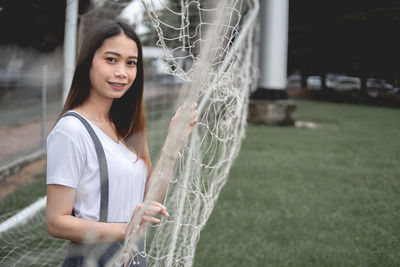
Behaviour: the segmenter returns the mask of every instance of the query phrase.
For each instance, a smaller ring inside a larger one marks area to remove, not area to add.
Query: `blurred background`
[[[400,77],[400,39],[396,30],[400,25],[400,5],[398,1],[328,1],[304,0],[302,1],[289,1],[287,65],[287,93],[292,97],[302,97],[326,101],[334,101],[400,107],[399,81]],[[0,65],[0,127],[29,120],[42,114],[42,88],[46,86],[47,113],[54,114],[60,109],[62,98],[64,73],[63,54],[66,7],[66,0],[1,0],[0,5],[1,60]],[[150,23],[139,1],[99,1],[79,0],[79,32],[90,26],[90,18],[100,15],[111,18],[121,14],[126,20],[135,25],[142,38],[146,57],[146,85],[150,88],[153,81],[171,83],[174,79],[163,73],[163,61],[155,58],[162,55],[162,50],[155,47],[157,36],[151,29]],[[2,138],[0,162],[11,160],[7,146],[11,143]],[[35,136],[41,137],[40,128],[30,131],[31,137]],[[46,82],[43,80],[44,66],[47,66]],[[21,148],[29,153],[38,148]],[[258,48],[264,50],[262,44]]]
[[[355,103],[361,103],[376,104],[399,107],[399,65],[400,53],[398,48],[400,43],[396,29],[400,26],[399,15],[399,1],[316,1],[308,0],[306,1],[290,1],[288,65],[288,90],[294,90],[302,88],[310,92],[300,92],[313,97],[318,97],[325,100],[345,100]]]
[[[286,19],[288,28],[284,63],[279,71],[284,77],[284,85],[277,87],[260,85],[255,80],[253,87],[283,91],[295,105],[295,123],[290,127],[262,127],[249,124],[240,153],[208,224],[202,233],[196,253],[195,266],[400,266],[400,203],[398,198],[400,191],[400,86],[400,2],[396,0],[373,1],[369,0],[289,0]],[[64,64],[67,0],[0,0],[0,223],[45,194],[45,139],[62,107],[66,69]],[[113,18],[119,15],[135,27],[143,42],[145,61],[145,97],[149,120],[163,120],[167,130],[168,121],[162,115],[172,116],[169,100],[173,99],[183,82],[165,73],[165,66],[160,57],[164,51],[156,47],[157,37],[139,0],[79,0],[78,10],[77,45],[94,17]],[[150,123],[148,136],[151,153],[155,156],[163,139],[162,133]],[[266,50],[267,45],[258,37],[253,41],[259,54]],[[0,265],[9,253],[9,248],[0,251]],[[12,238],[0,242],[0,247],[5,249]],[[260,22],[255,30],[260,34],[265,26]],[[181,1],[168,1],[170,5],[178,6]],[[262,67],[258,73],[261,80],[264,75]],[[255,67],[261,63],[254,61]]]

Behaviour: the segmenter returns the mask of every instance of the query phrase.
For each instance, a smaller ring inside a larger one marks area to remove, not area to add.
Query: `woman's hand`
[[[192,131],[198,121],[197,103],[193,102],[189,108],[185,103],[178,108],[175,114],[172,118],[169,126],[168,135],[173,135],[182,143]]]
[[[145,209],[142,218],[141,223],[148,222],[159,223],[160,221],[158,218],[154,217],[157,214],[161,214],[165,217],[169,216],[168,212],[166,211],[166,207],[161,204],[161,203],[153,201],[149,201],[142,203],[138,204],[133,212],[132,218],[137,214],[138,214],[141,209]]]
[[[161,155],[152,173],[146,182],[145,191],[145,198],[162,202],[165,196],[171,176],[173,175],[173,169],[177,158],[179,158],[179,151],[184,141],[192,131],[198,121],[198,111],[196,110],[197,104],[195,102],[190,105],[184,104],[179,107],[171,120],[168,131],[168,135],[161,150]],[[164,207],[160,203],[156,202],[153,211],[168,216]],[[158,218],[143,217],[150,222],[159,222]],[[136,228],[139,223],[135,223]],[[154,209],[156,208],[162,208],[160,209]]]
[[[146,202],[138,204],[133,212],[131,219],[127,227],[127,234],[129,234],[133,231],[134,232],[138,232],[136,231],[142,232],[146,223],[159,223],[161,220],[155,217],[158,214],[164,215],[162,216],[167,217],[169,216],[165,206],[158,202],[152,201],[146,201]]]

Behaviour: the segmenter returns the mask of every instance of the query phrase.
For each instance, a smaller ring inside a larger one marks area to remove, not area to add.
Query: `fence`
[[[37,68],[38,71],[22,72],[10,74],[3,72],[0,76],[0,180],[18,169],[24,164],[36,159],[43,154],[45,146],[45,138],[61,106],[61,73],[44,65],[42,68]]]
[[[7,75],[1,72],[0,81],[0,181],[5,177],[19,170],[23,165],[35,160],[44,155],[45,147],[45,140],[47,135],[51,129],[62,107],[62,74],[51,68],[43,66],[40,73],[27,72],[16,75]],[[176,91],[179,87],[172,78],[158,77],[152,77],[145,85],[144,95],[146,106],[150,109],[161,102],[164,102],[175,95]],[[163,106],[158,105],[158,109]]]

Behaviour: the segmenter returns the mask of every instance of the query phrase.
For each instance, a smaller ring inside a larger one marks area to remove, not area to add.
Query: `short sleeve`
[[[47,139],[47,184],[57,184],[75,188],[78,186],[79,180],[83,173],[83,168],[85,160],[85,157],[80,148],[76,144],[70,136],[62,131],[58,130],[51,133]]]

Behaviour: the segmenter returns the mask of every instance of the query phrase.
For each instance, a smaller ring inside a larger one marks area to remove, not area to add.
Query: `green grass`
[[[323,103],[296,100],[298,119],[321,123],[321,129],[302,129],[291,127],[275,127],[249,126],[242,148],[208,223],[202,233],[196,251],[195,266],[400,266],[400,139],[400,110],[394,109],[342,104]],[[26,206],[45,194],[45,182],[43,174],[31,183],[18,188],[16,192],[0,202],[0,215]],[[59,247],[66,242],[46,237],[44,243],[30,239],[20,249],[28,249],[31,243],[45,247]],[[159,131],[148,140],[152,151],[158,151],[166,131]],[[44,223],[36,224],[39,229],[27,229],[19,234],[28,236],[34,232],[43,232],[40,236],[45,235]],[[161,113],[150,113],[153,119],[162,119]],[[57,258],[62,259],[64,253],[57,251]],[[0,251],[0,260],[7,253]],[[14,245],[0,243],[1,247]],[[44,215],[38,220],[43,221]],[[149,127],[155,127],[150,122]]]
[[[202,234],[196,250],[195,266],[400,266],[400,139],[400,110],[384,108],[304,101],[296,101],[298,119],[318,122],[325,126],[314,130],[289,127],[273,127],[249,126],[241,151],[232,170],[227,184],[223,190],[214,211]]]
[[[52,238],[47,232],[45,225],[45,211],[43,208],[39,213],[32,217],[21,227],[13,228],[1,234],[0,239],[0,266],[57,266],[62,260],[68,245],[66,241],[59,239]],[[46,183],[45,172],[37,175],[30,181],[19,185],[12,194],[8,194],[5,198],[0,201],[0,223],[4,221],[22,209],[28,206],[46,194]],[[41,255],[40,253],[47,253],[46,256]]]
[[[0,222],[6,219],[9,216],[3,216],[6,214],[12,215],[19,210],[24,208],[28,206],[38,199],[46,195],[46,180],[45,175],[46,174],[42,173],[37,175],[30,181],[26,183],[21,184],[15,188],[14,192],[5,196],[5,198],[0,201],[0,218],[1,218]]]

